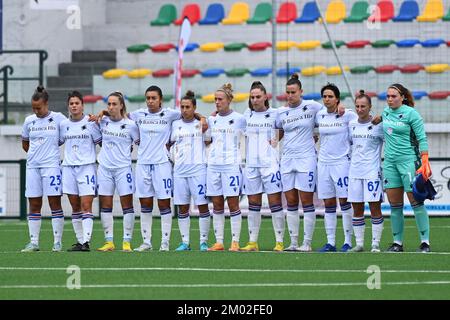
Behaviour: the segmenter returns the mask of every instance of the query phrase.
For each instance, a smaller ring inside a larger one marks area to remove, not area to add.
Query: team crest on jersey
[[[289,115],[289,111],[287,111],[286,114],[287,117]]]
[[[160,113],[160,117],[162,117],[166,114],[163,112],[162,112]]]
[[[266,114],[265,117],[265,118],[269,118],[270,116],[270,114]]]
[[[34,126],[36,121],[34,120],[33,120],[32,123]]]
[[[403,114],[401,114],[397,117],[400,119],[404,118],[403,117]]]
[[[214,124],[216,124],[217,120],[214,120]]]
[[[125,123],[124,125],[123,123],[120,128],[123,129],[127,128],[126,127]]]
[[[66,131],[69,131],[70,128],[68,127],[66,127]]]
[[[326,116],[322,114],[322,119]]]
[[[340,117],[340,115],[336,115],[336,119]]]
[[[52,117],[47,120],[50,122],[50,123],[54,121]]]
[[[86,130],[87,128],[86,124],[85,126],[84,124],[81,128],[82,130]]]
[[[390,136],[392,134],[393,130],[390,126],[387,130],[387,132]]]
[[[369,125],[368,130],[372,130],[372,126],[370,126]]]
[[[181,125],[179,128],[178,126],[178,130],[181,130],[182,129]]]
[[[352,128],[353,132],[354,131],[356,127],[354,125]]]
[[[303,107],[303,111],[305,111],[309,108],[306,106],[305,106]]]
[[[196,126],[195,124],[195,129],[199,129],[200,127],[200,125],[198,123]]]
[[[229,121],[229,123],[230,125],[234,123],[234,120],[233,119]]]
[[[147,117],[148,113],[144,112],[144,116]]]

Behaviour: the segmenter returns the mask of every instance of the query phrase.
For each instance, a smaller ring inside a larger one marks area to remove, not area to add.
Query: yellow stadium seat
[[[334,66],[326,69],[326,74],[329,75],[338,75],[342,74],[342,71],[339,66]],[[351,69],[347,66],[343,66],[343,68],[345,71],[349,71]]]
[[[416,19],[420,22],[435,22],[439,19],[441,19],[444,15],[444,6],[442,0],[428,0],[421,15],[419,15]]]
[[[442,73],[450,69],[450,65],[448,64],[431,64],[433,65],[425,66],[425,71],[428,73]]]
[[[278,41],[276,44],[276,49],[280,51],[283,51],[288,50],[293,47],[297,46],[297,43],[294,41]]]
[[[309,41],[304,41],[297,44],[297,47],[301,50],[311,50],[316,48],[320,46],[321,44],[322,43],[318,40],[311,40]]]
[[[324,66],[313,66],[311,67],[303,68],[301,72],[302,75],[305,76],[314,76],[319,74],[325,71],[326,69],[326,67]]]
[[[143,78],[151,74],[151,70],[149,69],[135,69],[129,72],[128,73],[128,77],[131,78]]]
[[[242,24],[247,21],[250,17],[250,11],[249,6],[247,3],[243,2],[237,2],[233,4],[227,17],[222,20],[222,24],[226,25],[241,24]]]
[[[209,42],[211,43],[206,43],[201,45],[200,48],[201,51],[206,52],[214,52],[219,50],[220,49],[224,48],[224,43],[220,42]]]
[[[325,19],[327,23],[337,24],[338,23],[342,21],[346,16],[346,7],[344,2],[340,0],[334,0],[329,3],[325,15]]]
[[[103,77],[106,79],[114,79],[119,78],[123,76],[128,74],[128,71],[123,69],[111,69],[102,73]]]
[[[214,93],[212,94],[210,94],[202,96],[202,101],[206,103],[211,103],[215,102],[215,97]]]
[[[233,102],[239,102],[246,101],[248,100],[250,95],[248,94],[250,93],[235,93],[234,95]]]

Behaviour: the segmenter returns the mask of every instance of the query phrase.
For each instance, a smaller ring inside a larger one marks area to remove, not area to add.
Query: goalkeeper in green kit
[[[428,146],[422,117],[414,108],[414,102],[411,92],[400,84],[392,84],[387,91],[387,107],[383,110],[382,117],[385,142],[383,170],[384,178],[384,186],[391,208],[391,223],[394,243],[386,250],[390,252],[403,252],[404,217],[403,212],[404,193],[405,191],[413,210],[420,237],[421,243],[418,252],[430,252],[429,235],[429,218],[422,199],[415,199],[413,192],[413,185],[416,174],[421,174],[424,181],[428,180],[431,175],[431,170],[428,159]]]

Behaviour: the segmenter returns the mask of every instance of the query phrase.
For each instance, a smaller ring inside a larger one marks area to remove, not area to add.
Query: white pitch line
[[[81,267],[80,271],[181,271],[204,272],[215,272],[219,271],[224,272],[241,272],[264,273],[282,272],[285,273],[366,273],[366,269],[232,269],[210,268],[187,268],[165,267],[123,267],[125,268],[117,267]],[[7,271],[15,271],[19,270],[26,271],[66,271],[68,267],[0,267],[0,270]],[[433,273],[450,274],[450,270],[395,270],[389,269],[387,270],[381,269],[381,273]]]
[[[81,285],[80,288],[88,289],[89,288],[93,289],[98,288],[227,288],[240,287],[238,288],[247,287],[315,287],[346,286],[367,286],[367,282],[351,282],[329,283],[317,283],[312,282],[308,283],[250,283],[246,284],[242,283],[232,284],[112,284],[90,285]],[[413,282],[383,282],[381,286],[424,285],[449,285],[450,281],[417,281]],[[67,289],[67,285],[0,285],[0,289],[31,289],[54,288],[62,288]]]

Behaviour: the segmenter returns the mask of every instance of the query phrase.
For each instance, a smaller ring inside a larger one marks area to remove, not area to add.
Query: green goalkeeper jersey
[[[428,145],[424,127],[423,120],[419,113],[414,108],[404,105],[403,105],[396,109],[391,109],[390,107],[386,107],[383,112],[382,117],[385,142],[384,156],[385,160],[397,162],[412,160],[418,160],[419,156],[419,152],[428,151]]]

